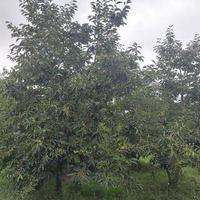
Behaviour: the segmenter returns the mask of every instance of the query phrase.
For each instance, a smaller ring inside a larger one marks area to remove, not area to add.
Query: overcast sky
[[[169,25],[174,25],[174,28],[177,39],[180,39],[185,44],[189,42],[193,38],[195,34],[200,33],[200,0],[132,0],[132,8],[129,14],[127,25],[119,30],[121,37],[122,43],[129,47],[133,42],[137,42],[143,48],[142,52],[146,59],[145,63],[149,63],[154,57],[153,48],[156,43],[156,39],[164,36],[166,30]],[[5,21],[10,21],[16,24],[24,22],[23,16],[21,16],[20,11],[18,4],[18,0],[0,0],[0,72],[4,66],[10,67],[14,64],[6,58],[9,53],[9,45],[14,41],[10,38],[10,34],[5,24]],[[79,10],[77,17],[81,22],[85,22],[89,13],[90,7],[90,0],[78,0]],[[68,3],[70,0],[55,0],[56,3]]]

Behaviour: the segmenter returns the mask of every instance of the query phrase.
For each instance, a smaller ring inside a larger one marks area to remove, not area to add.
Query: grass
[[[6,179],[6,176],[4,172],[2,171],[0,174],[0,200],[15,200],[14,196],[13,195],[12,190],[10,185]]]
[[[156,173],[154,179],[150,173],[143,172],[143,173],[136,174],[138,181],[143,185],[143,189],[141,193],[136,193],[132,199],[139,200],[200,200],[200,177],[198,171],[198,170],[191,168],[188,167],[183,169],[184,173],[184,175],[181,180],[177,188],[170,189],[168,186],[167,181],[167,177],[164,171],[159,171]]]
[[[62,197],[55,196],[54,183],[53,181],[48,183],[39,191],[35,191],[32,195],[29,200],[85,200],[200,200],[200,176],[198,170],[193,168],[188,167],[183,169],[184,175],[182,178],[178,187],[173,189],[168,188],[167,179],[165,172],[160,170],[156,172],[154,178],[150,172],[137,172],[133,173],[136,183],[140,185],[141,189],[136,191],[131,194],[126,192],[125,188],[106,188],[99,184],[93,182],[82,184],[82,186],[74,184],[64,185],[63,189],[63,193]],[[9,188],[9,184],[5,180],[2,174],[0,177],[0,200],[14,200],[11,190]]]

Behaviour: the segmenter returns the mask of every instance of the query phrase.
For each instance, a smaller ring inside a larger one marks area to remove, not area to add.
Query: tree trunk
[[[56,193],[60,195],[62,192],[62,165],[60,164],[58,164],[57,171],[56,170],[55,184]]]
[[[167,176],[168,178],[168,183],[170,187],[172,184],[172,179],[170,171],[167,167],[166,169]]]
[[[181,170],[180,168],[176,168],[172,169],[166,168],[166,170],[168,178],[168,182],[170,187],[172,186],[175,187],[177,186],[181,175]]]

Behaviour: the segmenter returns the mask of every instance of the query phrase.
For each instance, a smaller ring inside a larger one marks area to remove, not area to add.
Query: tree
[[[12,46],[10,58],[18,64],[6,75],[5,81],[6,93],[15,100],[16,104],[9,113],[12,120],[6,129],[2,134],[2,139],[4,150],[9,150],[8,156],[4,157],[4,162],[14,181],[16,188],[26,193],[30,192],[34,188],[53,175],[56,176],[56,188],[58,192],[61,190],[61,178],[64,168],[69,172],[72,172],[72,168],[76,169],[80,164],[76,150],[81,149],[82,139],[76,130],[77,123],[74,119],[73,109],[76,103],[74,100],[73,82],[80,73],[86,67],[86,63],[89,59],[85,46],[89,41],[89,26],[85,24],[81,25],[73,21],[73,17],[77,8],[75,0],[71,4],[59,7],[50,0],[41,0],[29,1],[23,0],[20,4],[23,14],[29,23],[17,27],[8,22],[8,28],[12,31],[12,36],[16,38],[16,43]]]
[[[160,118],[160,122],[162,125],[161,133],[153,143],[155,156],[158,162],[166,171],[168,175],[170,185],[177,185],[179,178],[181,174],[181,167],[184,163],[186,152],[188,148],[188,134],[187,132],[189,127],[186,128],[183,124],[183,119],[188,116],[189,95],[191,88],[191,82],[193,85],[194,77],[191,76],[195,70],[189,63],[193,63],[193,58],[191,61],[191,56],[192,52],[189,46],[185,49],[182,48],[182,43],[178,40],[176,40],[172,27],[171,26],[167,29],[166,38],[163,40],[159,40],[155,50],[157,54],[157,60],[154,67],[152,71],[155,79],[151,81],[158,85],[157,90],[157,95],[160,99],[164,106],[164,110],[160,110],[162,117]]]
[[[13,107],[8,113],[11,119],[6,127],[1,131],[3,150],[11,149],[3,159],[6,168],[15,184],[16,189],[20,190],[24,195],[39,187],[45,181],[54,176],[56,180],[56,189],[60,194],[62,185],[61,178],[63,173],[77,173],[91,169],[97,155],[94,153],[99,150],[103,136],[99,128],[100,124],[105,120],[104,115],[109,116],[109,104],[116,98],[121,98],[132,89],[132,75],[135,73],[133,69],[137,59],[133,62],[132,50],[126,51],[119,48],[119,38],[117,34],[117,27],[124,25],[129,8],[130,1],[126,1],[122,10],[117,6],[123,2],[102,0],[92,1],[93,14],[90,18],[91,24],[80,24],[72,19],[77,8],[75,0],[64,6],[58,6],[50,0],[36,0],[32,1],[20,0],[21,11],[29,23],[17,27],[8,22],[8,26],[17,42],[12,45],[10,58],[18,64],[6,75],[4,83],[6,94],[16,102]],[[114,133],[112,129],[108,136],[112,138]]]
[[[190,41],[186,48],[185,48],[183,56],[185,60],[186,70],[187,68],[187,82],[188,88],[186,98],[186,107],[182,118],[182,122],[184,128],[185,138],[192,153],[189,154],[192,159],[191,159],[193,164],[199,168],[199,150],[200,144],[199,131],[200,125],[199,116],[199,96],[200,92],[199,88],[200,62],[199,58],[200,48],[200,37],[199,35],[195,35],[194,40]]]

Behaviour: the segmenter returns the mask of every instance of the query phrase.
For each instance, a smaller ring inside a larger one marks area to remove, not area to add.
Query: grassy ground
[[[143,173],[137,174],[137,178],[139,182],[143,185],[143,191],[140,193],[136,193],[131,199],[131,197],[128,199],[145,200],[200,200],[200,177],[198,172],[196,169],[188,168],[184,168],[183,171],[184,171],[184,175],[178,187],[177,188],[169,189],[167,183],[167,179],[166,174],[162,171],[157,172],[157,173],[154,178],[153,178],[151,174],[147,173]]]
[[[76,186],[72,185],[64,185],[63,190],[63,197],[56,197],[54,191],[54,184],[50,183],[44,186],[41,190],[34,193],[28,200],[60,200],[58,199],[67,200],[113,200],[117,199],[126,200],[200,200],[200,176],[197,170],[192,168],[183,168],[184,174],[178,187],[173,189],[169,189],[167,183],[167,179],[166,174],[162,171],[157,171],[154,177],[148,172],[134,173],[133,175],[136,181],[141,187],[132,194],[124,192],[125,190],[122,188],[106,188],[98,184],[94,183],[85,184],[81,187]],[[14,200],[11,190],[9,189],[9,185],[2,176],[0,179],[0,200]]]

